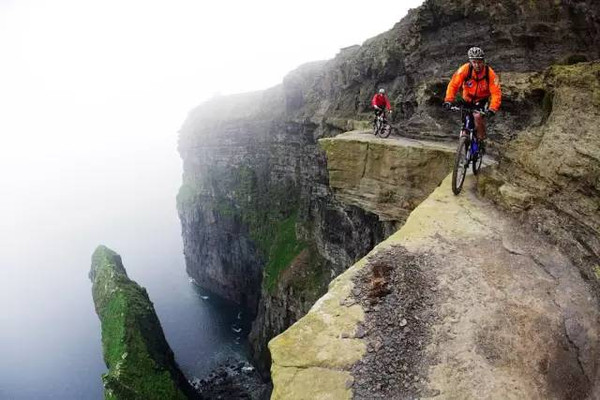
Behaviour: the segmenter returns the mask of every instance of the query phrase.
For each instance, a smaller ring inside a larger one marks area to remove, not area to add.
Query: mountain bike
[[[376,113],[375,119],[373,123],[373,131],[374,135],[379,137],[386,138],[390,135],[391,131],[391,127],[388,122],[386,116],[386,110],[378,110]]]
[[[449,110],[456,111],[461,111],[463,120],[463,125],[460,134],[459,142],[456,154],[452,177],[452,191],[456,196],[460,193],[469,165],[471,165],[473,174],[477,175],[481,167],[483,157],[485,153],[484,145],[478,140],[475,131],[473,113],[475,111],[485,115],[485,111],[477,108],[472,108],[464,106],[461,107],[453,106]]]

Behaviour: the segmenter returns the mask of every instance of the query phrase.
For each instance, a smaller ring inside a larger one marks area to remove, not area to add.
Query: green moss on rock
[[[595,265],[593,268],[594,275],[596,279],[596,280],[600,281],[600,265]]]
[[[182,185],[177,196],[177,206],[180,211],[185,210],[202,209],[213,214],[215,220],[233,221],[234,225],[242,225],[245,231],[256,247],[264,267],[263,285],[270,291],[275,288],[280,273],[287,268],[294,259],[307,245],[296,238],[296,225],[298,221],[299,196],[297,184],[290,180],[271,182],[267,171],[262,171],[255,166],[246,164],[235,166],[209,166],[203,177],[189,180]]]
[[[104,360],[109,370],[102,378],[105,389],[105,399],[178,399],[199,398],[175,363],[173,353],[166,341],[161,326],[146,290],[133,281],[129,279],[118,254],[104,246],[98,246],[92,257],[92,264],[89,276],[93,283],[92,292],[96,311],[101,321]]]
[[[273,237],[269,251],[268,261],[265,267],[264,278],[264,286],[268,291],[272,291],[275,287],[280,273],[289,266],[294,259],[307,245],[297,240],[295,228],[297,219],[297,213],[277,223],[275,228]]]
[[[220,196],[214,208],[219,215],[230,218],[239,218],[248,229],[249,235],[264,258],[265,262],[263,284],[267,290],[271,291],[275,288],[280,273],[288,267],[294,259],[306,246],[303,242],[299,241],[296,236],[297,211],[298,205],[294,195],[297,190],[292,183],[282,182],[276,185],[269,185],[257,176],[257,172],[248,166],[241,166],[230,170],[228,181],[232,181],[229,197]]]
[[[194,184],[188,183],[183,183],[179,190],[176,198],[178,209],[183,209],[188,208],[192,206],[196,200],[198,196],[198,188],[193,185]]]

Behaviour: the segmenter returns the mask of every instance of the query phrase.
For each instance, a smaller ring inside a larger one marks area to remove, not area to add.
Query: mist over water
[[[22,135],[18,148],[10,149],[0,163],[0,225],[0,399],[99,399],[103,397],[101,374],[106,371],[102,357],[100,324],[94,310],[88,273],[92,254],[97,245],[104,244],[121,254],[129,276],[147,289],[177,360],[188,377],[203,375],[223,359],[245,353],[245,341],[230,328],[245,321],[237,321],[238,308],[204,293],[190,282],[185,270],[180,229],[176,208],[176,194],[181,181],[181,161],[176,151],[177,130],[185,117],[185,106],[158,103],[155,110],[147,101],[138,98],[138,105],[113,104],[104,108],[106,121],[98,120],[77,127],[80,138],[74,136],[68,123],[60,125],[50,119],[46,127],[49,138],[42,139],[40,144]],[[80,123],[85,110],[72,109],[73,119]],[[113,114],[125,111],[129,118],[118,118]]]
[[[384,0],[376,5],[387,11],[367,20],[364,12],[374,7],[363,2],[309,0],[292,6],[272,0],[227,3],[187,1],[164,2],[118,1],[91,2],[71,0],[7,0],[0,3],[0,167],[0,399],[102,399],[101,373],[106,370],[101,355],[100,323],[94,311],[88,274],[92,251],[102,243],[120,254],[130,277],[148,290],[175,356],[188,376],[204,374],[217,361],[245,351],[230,326],[237,323],[238,309],[202,293],[189,282],[185,270],[175,198],[181,179],[181,162],[176,151],[178,131],[189,110],[216,93],[232,93],[263,89],[281,82],[286,73],[306,62],[333,57],[343,47],[358,43],[389,28],[422,0],[398,1]]]

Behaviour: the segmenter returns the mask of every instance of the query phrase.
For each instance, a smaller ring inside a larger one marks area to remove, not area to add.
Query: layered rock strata
[[[179,148],[184,158],[184,183],[178,196],[178,207],[183,229],[184,250],[188,272],[200,285],[246,306],[257,315],[251,337],[257,360],[263,371],[268,371],[270,361],[266,346],[267,341],[299,318],[325,290],[327,283],[394,230],[392,222],[380,222],[378,217],[354,206],[344,204],[334,198],[328,185],[324,154],[318,147],[317,139],[327,127],[277,120],[255,120],[244,118],[234,122],[212,120],[207,116],[205,125],[194,125],[183,129]]]
[[[516,139],[507,144],[500,155],[497,168],[488,170],[479,184],[480,193],[492,199],[503,208],[512,212],[558,245],[575,261],[583,276],[600,292],[600,137],[597,130],[600,125],[600,61],[566,66],[555,66],[541,73],[532,74],[527,78],[528,84],[520,86],[530,92],[541,91],[545,93],[545,117],[537,124],[533,124],[516,133]]]
[[[89,276],[93,284],[92,291],[95,308],[101,322],[102,330],[102,342],[104,359],[109,371],[102,376],[106,399],[124,400],[135,399],[143,400],[186,399],[200,399],[176,364],[173,353],[166,341],[163,331],[153,306],[145,289],[129,279],[118,254],[103,246],[99,246],[94,252]]]
[[[600,4],[590,0],[560,1],[547,0],[532,2],[524,0],[481,1],[476,3],[464,0],[426,0],[421,7],[412,10],[390,30],[366,41],[362,45],[346,48],[333,59],[324,63],[308,65],[289,74],[284,81],[286,111],[315,121],[335,116],[355,119],[369,116],[371,97],[378,87],[386,87],[394,109],[394,123],[401,135],[413,137],[453,138],[454,119],[443,114],[440,108],[449,78],[456,69],[465,62],[467,49],[475,44],[486,51],[486,60],[499,74],[502,83],[505,73],[540,71],[556,63],[567,64],[598,59],[600,55]],[[496,130],[497,140],[510,139],[513,128],[526,125],[530,109],[535,109],[542,102],[544,93],[537,93],[529,99],[517,98],[504,99],[502,110],[502,126]]]
[[[382,220],[403,222],[414,208],[424,200],[438,185],[451,169],[454,161],[455,145],[403,138],[385,139],[374,139],[368,131],[352,131],[330,138],[321,139],[319,143],[326,153],[329,184],[338,199],[347,204],[353,205],[377,215]]]

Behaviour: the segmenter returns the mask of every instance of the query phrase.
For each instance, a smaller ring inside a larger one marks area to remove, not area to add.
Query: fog
[[[100,375],[105,369],[101,356],[99,323],[93,309],[88,273],[91,253],[98,244],[105,244],[121,254],[130,276],[147,288],[158,310],[166,310],[168,282],[186,280],[175,198],[181,179],[181,162],[176,150],[177,132],[190,109],[213,96],[266,88],[279,83],[286,73],[305,62],[333,57],[341,47],[351,46],[388,29],[420,1],[385,0],[371,4],[352,0],[323,2],[310,0],[295,3],[259,0],[251,2],[150,1],[0,0],[0,360],[0,398],[101,398]],[[77,390],[64,388],[70,385],[81,385]],[[86,392],[88,382],[98,382]]]

